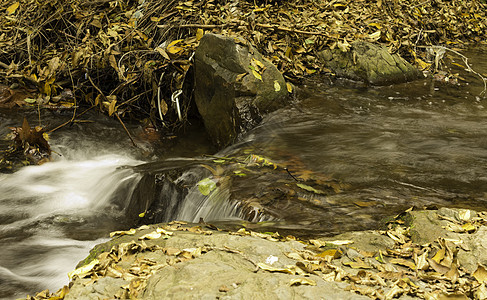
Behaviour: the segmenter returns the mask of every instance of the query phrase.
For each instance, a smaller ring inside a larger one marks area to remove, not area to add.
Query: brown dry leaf
[[[427,270],[429,266],[427,260],[429,252],[427,251],[425,251],[422,255],[418,256],[415,256],[415,262],[417,270]]]
[[[373,267],[363,261],[359,259],[357,259],[357,261],[344,262],[341,264],[346,265],[354,269],[370,269]]]
[[[430,259],[429,258],[427,259],[431,267],[432,268],[437,272],[441,274],[446,274],[449,270],[450,272],[450,268],[440,264],[435,261],[436,260]]]
[[[393,258],[388,261],[391,263],[401,265],[408,267],[413,270],[416,270],[416,264],[415,266],[414,262],[400,258]]]
[[[328,249],[316,255],[316,256],[321,257],[327,257],[327,256],[331,257],[335,259],[340,257],[340,251],[337,249]]]
[[[477,269],[472,275],[479,283],[483,283],[487,281],[487,270],[484,266],[479,264]]]
[[[441,248],[441,249],[437,251],[437,253],[433,256],[432,260],[433,260],[437,263],[439,264],[444,259],[446,251],[445,252],[445,248]]]

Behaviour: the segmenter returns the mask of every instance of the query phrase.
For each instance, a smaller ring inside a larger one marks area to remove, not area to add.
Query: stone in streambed
[[[421,72],[397,54],[390,54],[387,48],[382,46],[363,41],[356,41],[352,43],[350,48],[345,52],[340,49],[336,48],[332,50],[324,50],[318,54],[325,66],[333,71],[337,76],[374,85],[385,85],[406,82],[421,78]]]
[[[195,54],[195,99],[199,112],[203,119],[207,131],[216,145],[222,147],[229,145],[236,139],[238,135],[256,126],[262,119],[263,114],[285,106],[288,94],[285,81],[282,75],[273,64],[263,58],[259,52],[243,40],[212,34],[206,34],[202,38]]]

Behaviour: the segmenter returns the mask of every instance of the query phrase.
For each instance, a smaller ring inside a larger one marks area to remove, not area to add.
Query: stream
[[[461,74],[469,84],[460,86],[427,80],[384,87],[371,87],[337,82],[333,84],[323,80],[310,81],[298,89],[298,98],[291,106],[268,115],[262,124],[241,138],[239,142],[216,155],[223,155],[244,149],[278,163],[288,163],[289,172],[294,172],[290,160],[299,162],[301,168],[321,173],[347,186],[342,192],[327,196],[325,211],[318,214],[311,212],[283,211],[269,219],[274,229],[328,235],[354,230],[376,229],[382,218],[396,214],[410,207],[465,207],[476,209],[487,209],[487,115],[486,100],[477,97],[484,87],[477,76]],[[27,166],[11,174],[0,174],[0,299],[14,299],[46,289],[55,291],[68,283],[67,275],[94,245],[108,240],[108,232],[127,228],[125,213],[142,175],[127,166],[136,166],[149,162],[198,157],[215,152],[200,129],[187,130],[187,136],[180,139],[163,139],[159,144],[152,144],[141,138],[141,130],[136,126],[128,127],[142,147],[134,149],[120,124],[101,115],[93,114],[85,118],[95,123],[78,123],[68,128],[63,128],[49,135],[55,161],[39,166]],[[236,204],[220,201],[194,203],[167,219],[197,220],[201,217],[206,221],[222,222],[239,220],[242,216]],[[0,134],[3,138],[10,131],[8,127],[21,125],[24,113],[0,110]],[[486,50],[471,52],[474,69],[487,74]],[[43,113],[41,120],[52,127],[70,117],[69,113]],[[28,113],[29,122],[37,122],[37,113]],[[263,180],[248,185],[272,184]]]

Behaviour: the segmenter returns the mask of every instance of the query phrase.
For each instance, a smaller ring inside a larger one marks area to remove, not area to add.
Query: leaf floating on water
[[[113,237],[117,235],[132,235],[136,233],[136,229],[132,229],[134,228],[131,229],[127,231],[115,231],[110,233],[110,237]]]
[[[290,280],[290,284],[291,286],[298,285],[307,285],[316,286],[316,282],[314,280],[307,278],[298,278]]]
[[[312,192],[316,194],[325,194],[325,192],[321,190],[316,189],[310,186],[304,184],[298,183],[297,186],[307,191]]]
[[[88,264],[87,264],[68,273],[68,277],[71,281],[75,276],[82,278],[87,276],[99,262],[99,260],[98,259],[94,259]]]
[[[199,190],[202,195],[207,196],[216,188],[216,183],[212,180],[210,178],[207,178],[200,180],[197,184]]]

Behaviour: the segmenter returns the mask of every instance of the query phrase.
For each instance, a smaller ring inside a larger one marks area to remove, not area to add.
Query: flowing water
[[[468,76],[469,85],[457,86],[426,80],[389,87],[369,88],[338,83],[310,82],[300,88],[298,99],[293,105],[268,116],[260,126],[243,137],[239,143],[222,151],[221,156],[244,148],[278,163],[299,162],[299,168],[321,173],[347,185],[342,192],[327,197],[328,206],[318,214],[311,211],[282,211],[283,221],[274,214],[274,226],[298,231],[312,229],[313,233],[325,235],[344,231],[375,228],[383,216],[392,215],[411,206],[454,206],[487,209],[487,115],[486,100],[478,99],[482,86],[474,76]],[[143,176],[134,169],[124,166],[136,166],[145,162],[162,161],[168,157],[192,157],[213,152],[203,141],[204,137],[192,136],[175,144],[164,143],[154,146],[142,143],[144,150],[133,149],[119,124],[95,115],[96,124],[82,123],[53,132],[50,143],[56,152],[55,161],[41,166],[26,166],[14,174],[0,174],[0,298],[10,299],[45,289],[56,290],[67,283],[67,274],[86,255],[92,246],[106,240],[110,231],[126,228],[125,212]],[[163,220],[180,219],[191,221],[239,219],[238,203],[231,202],[229,187],[221,186],[218,192],[204,198],[193,185],[183,200],[170,190],[162,190],[169,202]],[[0,110],[0,135],[5,136],[9,126],[19,125],[22,115]],[[484,51],[474,53],[474,67],[481,72],[487,73],[487,62],[483,61]],[[181,176],[193,177],[192,183],[202,179],[203,173],[188,173]],[[60,117],[42,116],[43,122],[53,122]],[[273,183],[261,181],[249,183],[249,187]],[[176,202],[181,202],[176,211],[172,209]],[[293,163],[287,163],[289,170],[293,172]],[[37,118],[32,114],[29,121],[34,122]],[[179,158],[175,164],[187,161]]]

